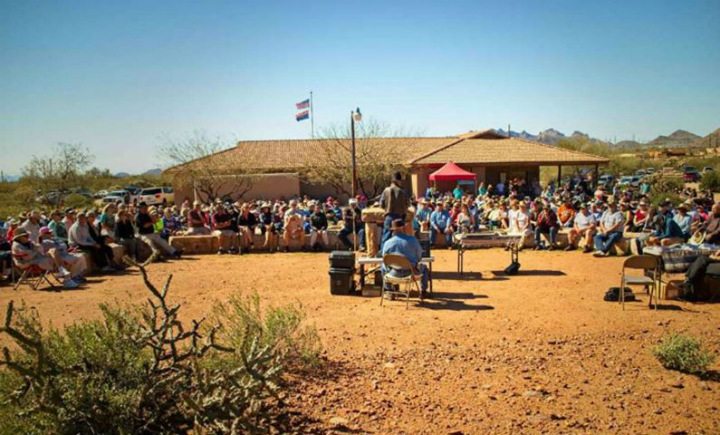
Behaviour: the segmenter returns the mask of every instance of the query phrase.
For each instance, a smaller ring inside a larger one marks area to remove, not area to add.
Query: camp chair
[[[418,274],[410,262],[405,256],[398,254],[387,254],[383,256],[383,263],[388,273],[383,274],[383,283],[381,293],[381,305],[382,307],[385,293],[398,294],[402,294],[406,296],[406,309],[409,309],[409,303],[410,293],[414,285],[415,288],[422,297],[420,286],[422,275]],[[412,274],[402,277],[394,276],[389,273],[390,269],[410,270]],[[405,291],[400,290],[396,291],[392,291],[386,290],[386,284],[391,285],[405,285]]]
[[[21,284],[29,284],[33,290],[37,290],[42,283],[45,282],[54,290],[55,286],[48,277],[52,275],[51,271],[43,269],[37,265],[20,265],[15,255],[13,255],[13,268],[18,270],[20,274],[12,289],[17,290]]]
[[[649,289],[649,305],[653,304],[652,303],[654,293],[655,297],[655,309],[657,310],[659,294],[659,276],[660,270],[659,257],[650,255],[636,255],[628,258],[624,261],[622,271],[621,284],[619,294],[619,300],[624,310],[625,294],[624,290],[627,285],[642,285]],[[631,269],[642,270],[646,273],[642,276],[630,275],[626,275],[626,269]]]

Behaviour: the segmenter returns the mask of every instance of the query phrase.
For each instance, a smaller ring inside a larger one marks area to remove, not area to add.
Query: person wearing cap
[[[691,235],[691,217],[688,213],[689,209],[689,204],[685,202],[678,205],[675,213],[673,219],[678,225],[682,233],[685,240],[689,239]]]
[[[202,203],[199,201],[193,201],[193,208],[189,210],[188,215],[188,221],[187,223],[188,229],[186,233],[188,235],[209,235],[211,232],[207,225],[208,223],[205,217],[205,215],[202,209]]]
[[[576,249],[581,238],[585,240],[584,254],[592,251],[593,242],[593,238],[596,230],[597,222],[593,214],[590,212],[587,204],[582,202],[578,204],[579,210],[573,220],[573,227],[570,231],[568,237],[568,246],[565,250],[572,250]]]
[[[66,244],[55,238],[51,229],[47,226],[40,229],[39,238],[40,242],[39,245],[43,253],[51,257],[55,263],[56,269],[64,279],[66,288],[73,288],[77,287],[76,283],[81,283],[87,281],[84,277],[87,269],[87,263],[85,257],[80,254],[68,252],[68,248]]]
[[[422,274],[421,287],[421,299],[425,297],[428,287],[428,271],[424,264],[420,263],[422,256],[422,248],[419,242],[415,237],[404,232],[405,224],[404,219],[395,219],[391,224],[391,228],[393,234],[384,245],[381,252],[383,256],[390,254],[399,254],[408,259],[414,270],[407,270],[395,269],[387,270],[383,264],[382,269],[383,274],[390,274],[394,276],[402,277],[407,276],[413,273],[418,273]]]
[[[435,210],[430,214],[430,226],[431,228],[429,237],[431,246],[434,246],[438,235],[443,236],[444,237],[448,248],[452,248],[452,243],[453,231],[451,223],[451,218],[449,212],[445,208],[445,204],[441,201],[437,203]]]
[[[56,239],[64,243],[67,243],[68,237],[67,229],[65,225],[62,220],[63,216],[60,210],[54,210],[51,214],[50,219],[51,217],[50,223],[49,221],[48,226],[53,233],[55,238]]]
[[[158,219],[157,213],[151,215],[145,202],[138,203],[138,211],[135,217],[135,223],[140,239],[150,247],[155,255],[159,257],[164,255],[176,258],[180,258],[180,252],[170,245],[161,237],[159,233],[155,232],[155,223]]]
[[[82,212],[77,214],[77,219],[70,228],[68,235],[68,240],[71,247],[76,247],[81,250],[90,254],[93,264],[99,268],[103,272],[107,273],[116,270],[110,265],[112,257],[112,251],[108,246],[100,244],[91,234],[91,231],[86,212]],[[110,252],[108,256],[108,249]]]
[[[36,266],[47,273],[56,270],[55,264],[52,258],[44,253],[40,245],[32,242],[30,239],[30,233],[24,228],[18,228],[14,235],[11,250],[15,266],[22,270],[28,269],[32,266]],[[63,284],[67,288],[75,288],[79,285],[70,279],[66,279]],[[40,232],[38,228],[38,239]]]
[[[70,229],[75,222],[76,220],[76,214],[77,214],[75,210],[71,208],[67,208],[66,210],[65,208],[64,216],[62,220],[63,225],[65,226],[65,230],[66,234],[69,234]]]
[[[599,221],[598,227],[598,231],[594,238],[595,251],[594,256],[608,256],[610,250],[615,243],[623,238],[624,218],[622,212],[619,211],[614,198],[610,197],[607,202],[608,208],[602,215]]]
[[[402,174],[396,171],[389,186],[385,188],[380,197],[380,206],[385,210],[385,216],[382,235],[379,248],[382,249],[383,244],[392,236],[391,224],[394,219],[405,219],[408,207],[410,206],[410,198],[406,191],[402,188]]]
[[[430,223],[430,217],[432,210],[428,207],[426,198],[420,198],[417,205],[416,212],[414,216],[413,223],[413,228],[416,235],[421,231],[428,231]]]
[[[40,218],[40,212],[34,210],[28,214],[27,219],[19,227],[26,230],[28,234],[31,241],[37,244],[39,241]]]
[[[660,212],[653,218],[652,227],[653,225],[654,230],[647,239],[646,244],[649,246],[668,246],[682,243],[685,241],[683,233],[678,224],[674,220],[671,214]]]
[[[349,206],[342,211],[343,223],[343,227],[338,234],[338,238],[343,244],[345,248],[350,250],[354,249],[353,243],[349,239],[349,235],[354,233],[360,249],[361,251],[365,251],[365,233],[360,210],[355,199],[351,198],[349,201]]]
[[[313,250],[327,249],[329,246],[328,233],[327,234],[328,222],[327,217],[323,209],[314,202],[310,202],[309,207],[311,214],[309,219],[311,224],[310,245]],[[322,247],[318,241],[318,235],[322,243]]]

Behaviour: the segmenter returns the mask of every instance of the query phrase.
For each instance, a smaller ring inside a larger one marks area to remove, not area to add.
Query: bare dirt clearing
[[[521,275],[506,278],[500,271],[508,264],[508,254],[500,249],[470,251],[466,255],[466,277],[455,274],[455,251],[435,251],[435,298],[420,305],[415,301],[406,311],[404,302],[390,302],[381,308],[378,298],[330,296],[327,254],[256,254],[240,256],[204,256],[150,266],[151,279],[159,283],[172,272],[171,300],[183,303],[182,314],[185,319],[203,317],[211,308],[214,300],[223,300],[235,292],[258,292],[264,304],[279,305],[298,300],[303,305],[309,321],[316,324],[328,357],[328,370],[314,379],[297,380],[288,401],[291,408],[312,419],[301,431],[348,431],[383,433],[513,433],[523,432],[720,433],[720,383],[716,372],[709,380],[664,370],[649,351],[665,333],[677,331],[699,336],[712,351],[720,350],[720,304],[691,304],[667,300],[658,312],[647,308],[647,296],[638,290],[639,302],[628,303],[624,312],[618,304],[601,301],[606,288],[618,285],[622,258],[599,259],[579,253],[551,252],[521,252]],[[78,319],[98,317],[101,302],[142,303],[148,294],[137,272],[118,276],[93,278],[85,290],[51,293],[3,287],[0,292],[2,307],[12,298],[37,308],[42,319],[58,327]]]

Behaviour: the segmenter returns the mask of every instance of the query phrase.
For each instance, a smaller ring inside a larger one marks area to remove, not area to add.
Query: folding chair
[[[409,309],[409,303],[410,293],[414,285],[422,301],[422,293],[420,287],[420,282],[422,278],[421,274],[415,273],[417,272],[410,262],[405,256],[398,254],[386,254],[383,258],[383,263],[387,271],[383,276],[383,283],[381,293],[381,307],[383,304],[385,293],[396,294],[402,294],[406,296],[406,309]],[[394,276],[389,273],[390,269],[410,270],[411,274],[403,277]],[[400,290],[396,291],[392,291],[386,290],[386,284],[391,285],[405,285],[405,291]]]
[[[628,258],[624,261],[622,271],[621,284],[619,294],[619,299],[624,311],[625,294],[624,290],[627,285],[641,285],[649,290],[649,306],[652,305],[653,295],[655,295],[655,309],[657,310],[659,294],[659,278],[660,268],[659,257],[650,255],[636,255]],[[626,275],[626,269],[644,270],[645,274],[641,276],[631,275]]]
[[[17,290],[21,284],[29,284],[33,290],[37,290],[42,283],[45,282],[53,289],[55,289],[55,285],[50,280],[48,275],[52,276],[51,271],[43,269],[37,265],[20,265],[14,255],[13,258],[13,269],[17,269],[21,272],[13,287],[13,290]]]

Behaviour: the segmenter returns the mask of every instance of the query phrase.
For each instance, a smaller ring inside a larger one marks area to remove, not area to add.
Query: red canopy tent
[[[439,181],[448,181],[469,180],[476,181],[476,174],[465,170],[460,167],[453,162],[449,162],[429,175],[429,180],[434,182]]]

